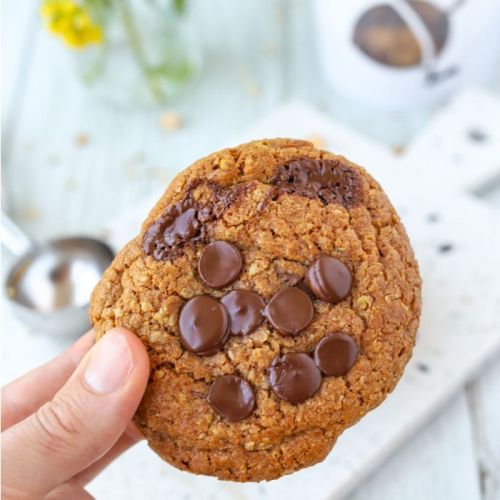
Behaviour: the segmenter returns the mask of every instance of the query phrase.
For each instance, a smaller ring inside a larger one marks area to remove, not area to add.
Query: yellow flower
[[[47,29],[59,37],[69,46],[73,48],[82,48],[90,44],[103,42],[103,32],[102,27],[94,23],[87,8],[83,5],[72,0],[43,0],[41,7],[41,14],[45,21]]]

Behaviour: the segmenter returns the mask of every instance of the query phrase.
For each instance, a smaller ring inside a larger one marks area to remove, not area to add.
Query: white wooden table
[[[3,205],[28,233],[41,239],[64,233],[88,232],[98,234],[104,223],[160,187],[171,169],[187,165],[194,159],[218,147],[276,105],[291,98],[301,98],[343,119],[363,132],[387,143],[399,144],[408,140],[425,122],[424,114],[410,121],[388,116],[374,117],[360,110],[351,113],[349,103],[334,95],[322,80],[315,55],[308,2],[299,0],[230,0],[194,1],[196,18],[205,49],[205,70],[198,85],[187,96],[162,109],[120,111],[107,106],[84,91],[73,75],[71,56],[41,30],[37,14],[37,1],[2,2],[3,110],[2,123]],[[500,362],[497,358],[470,386],[463,388],[437,416],[352,495],[353,499],[500,499]],[[168,109],[181,113],[186,126],[169,134],[158,125],[159,117]],[[88,145],[78,146],[74,140],[82,132],[89,137]],[[19,364],[19,371],[40,360],[31,359]]]

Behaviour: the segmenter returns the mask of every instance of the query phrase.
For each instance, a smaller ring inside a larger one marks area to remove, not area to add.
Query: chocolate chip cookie
[[[343,431],[380,403],[398,382],[413,349],[421,309],[421,283],[417,264],[400,219],[379,185],[363,168],[301,140],[277,139],[257,141],[218,152],[198,161],[176,177],[146,219],[139,235],[122,249],[93,292],[90,315],[99,338],[111,327],[122,326],[134,331],[147,348],[151,363],[151,378],[134,420],[152,448],[163,458],[180,469],[236,481],[271,480],[324,460]]]

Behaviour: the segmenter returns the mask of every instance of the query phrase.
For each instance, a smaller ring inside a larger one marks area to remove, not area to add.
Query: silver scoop
[[[17,258],[7,274],[5,285],[5,292],[15,313],[34,330],[55,335],[78,336],[90,327],[89,314],[89,300],[91,292],[105,270],[111,262],[114,256],[112,249],[102,241],[87,237],[69,237],[52,240],[42,245],[34,244],[2,211],[1,228],[1,241]]]

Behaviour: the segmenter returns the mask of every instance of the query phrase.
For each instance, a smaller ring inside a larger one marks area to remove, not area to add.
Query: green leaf
[[[185,0],[173,0],[173,6],[177,13],[180,14],[184,14],[186,9],[187,1]]]

